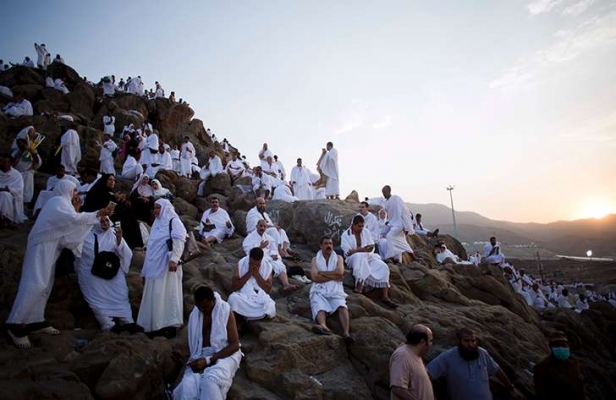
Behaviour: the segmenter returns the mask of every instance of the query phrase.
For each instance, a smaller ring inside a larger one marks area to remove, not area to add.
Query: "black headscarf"
[[[98,211],[99,210],[106,207],[110,201],[114,201],[114,196],[112,190],[107,187],[107,182],[111,174],[103,174],[94,185],[86,194],[83,206],[81,207],[81,211],[88,212]]]

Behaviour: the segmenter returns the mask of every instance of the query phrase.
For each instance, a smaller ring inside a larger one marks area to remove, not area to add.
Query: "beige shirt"
[[[403,344],[395,350],[390,359],[390,387],[398,387],[409,390],[411,398],[419,400],[434,400],[432,385],[424,364],[421,358],[414,353],[409,345]],[[392,400],[401,399],[392,392],[390,398]]]

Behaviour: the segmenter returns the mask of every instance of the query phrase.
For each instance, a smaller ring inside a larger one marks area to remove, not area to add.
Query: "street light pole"
[[[453,224],[454,232],[454,236],[459,240],[458,234],[457,231],[457,227],[454,208],[452,192],[455,188],[455,186],[449,185],[446,189],[448,190],[450,194],[451,205]]]

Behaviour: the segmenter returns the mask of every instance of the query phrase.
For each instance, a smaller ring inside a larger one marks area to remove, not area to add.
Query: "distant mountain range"
[[[616,213],[600,219],[585,219],[570,221],[560,221],[546,224],[534,223],[518,223],[506,221],[493,220],[474,212],[463,211],[455,212],[459,240],[464,242],[487,241],[490,236],[496,236],[501,243],[511,245],[535,243],[538,247],[543,247],[556,253],[574,256],[585,256],[587,250],[591,249],[595,257],[616,257]],[[407,203],[408,207],[414,214],[421,213],[424,225],[431,229],[439,228],[441,232],[453,235],[452,213],[449,207],[439,204],[419,204]]]

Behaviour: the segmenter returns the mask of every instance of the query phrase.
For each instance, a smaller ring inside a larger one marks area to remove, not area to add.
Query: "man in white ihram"
[[[221,243],[225,237],[231,237],[235,231],[229,215],[226,210],[220,208],[220,204],[219,199],[215,197],[210,197],[210,208],[203,213],[199,227],[199,233],[201,237],[201,242],[208,245],[211,245],[215,243]]]
[[[214,151],[209,151],[209,157],[205,164],[202,168],[200,172],[200,177],[202,180],[198,187],[197,193],[200,197],[204,195],[204,188],[207,181],[210,177],[213,177],[223,172],[224,170],[221,159]]]
[[[295,196],[299,198],[299,200],[312,200],[311,179],[310,172],[307,168],[302,165],[302,159],[298,157],[297,161],[297,165],[293,167],[291,172],[290,179],[290,184],[292,185]]]
[[[194,296],[195,306],[189,317],[188,326],[188,343],[190,355],[182,380],[173,393],[174,400],[197,400],[201,399],[216,400],[221,400],[225,399],[241,360],[241,354],[239,337],[236,322],[230,306],[227,302],[223,301],[220,295],[207,286],[200,286],[195,291]]]
[[[234,270],[234,274],[232,280],[232,287],[234,291],[228,298],[228,302],[234,312],[239,315],[250,320],[255,320],[262,319],[266,317],[270,319],[276,317],[276,304],[269,294],[272,286],[272,268],[269,262],[263,262],[264,253],[261,248],[256,247],[250,250],[249,255],[240,260]]]
[[[283,286],[283,291],[289,291],[297,289],[297,286],[289,283],[286,267],[283,263],[276,244],[273,238],[266,233],[267,224],[265,220],[262,219],[257,222],[256,227],[251,233],[247,235],[242,244],[244,250],[247,256],[251,250],[256,247],[261,248],[264,253],[263,262],[270,264],[274,273],[274,276],[278,278]]]
[[[105,132],[103,142],[100,152],[99,160],[100,162],[100,174],[110,174],[115,175],[114,161],[113,157],[113,153],[117,148],[116,143],[112,140],[111,135],[113,134]]]
[[[385,210],[389,219],[388,224],[390,228],[385,238],[385,248],[380,250],[386,260],[391,258],[396,262],[402,262],[402,257],[404,253],[408,253],[413,261],[415,259],[413,251],[406,240],[406,236],[414,233],[413,228],[413,221],[412,216],[402,199],[396,195],[391,195],[391,187],[387,185],[382,188],[382,192],[384,197],[383,207]]]
[[[325,193],[327,199],[339,199],[339,195],[340,191],[339,186],[339,178],[338,157],[337,150],[333,146],[333,142],[327,142],[326,149],[322,149],[323,156],[319,164],[320,169],[327,178]]]
[[[495,237],[491,237],[489,242],[484,247],[484,255],[487,263],[494,265],[501,265],[505,260],[505,256],[501,250],[501,243],[497,242]]]
[[[364,228],[364,218],[360,215],[356,215],[353,219],[352,227],[343,232],[341,239],[341,247],[346,258],[346,261],[352,272],[356,282],[355,292],[360,293],[367,287],[377,289],[380,293],[380,298],[383,303],[391,308],[397,308],[397,305],[389,299],[389,277],[390,273],[388,265],[382,261],[379,255],[374,253],[374,242],[369,231]]]
[[[369,203],[365,201],[362,201],[359,206],[359,211],[357,215],[362,216],[364,220],[364,228],[370,232],[372,239],[376,245],[380,237],[380,228],[378,220],[376,216],[369,211]]]
[[[246,232],[249,234],[256,230],[259,220],[264,220],[267,225],[266,233],[273,238],[275,244],[280,255],[284,257],[289,257],[293,255],[288,248],[290,242],[285,230],[273,222],[266,210],[267,206],[266,200],[262,197],[257,197],[255,207],[251,208],[247,214],[246,219]]]
[[[0,226],[6,222],[6,220],[11,221],[6,225],[21,223],[27,219],[23,211],[23,198],[24,182],[21,173],[15,169],[11,167],[11,158],[7,155],[0,155]]]

